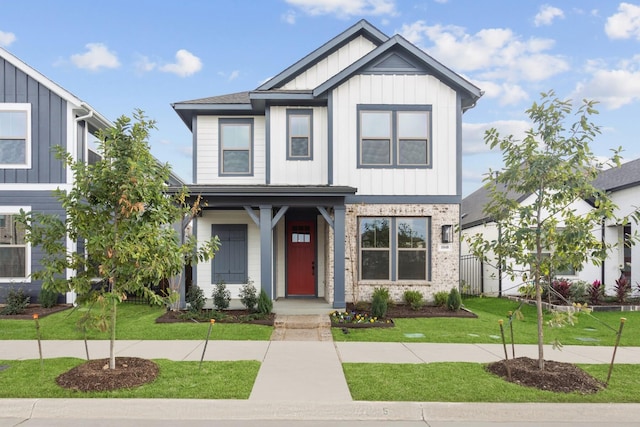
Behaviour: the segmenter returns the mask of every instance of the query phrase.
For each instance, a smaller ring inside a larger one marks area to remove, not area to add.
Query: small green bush
[[[30,297],[22,288],[18,289],[10,288],[7,294],[6,301],[6,305],[0,312],[0,314],[7,315],[14,315],[23,313],[29,304],[30,302]]]
[[[273,302],[263,289],[261,289],[258,300],[257,306],[258,312],[264,315],[271,314],[273,307]]]
[[[410,306],[412,310],[419,310],[424,305],[423,296],[419,291],[411,290],[406,290],[403,295],[403,298],[406,304]]]
[[[434,304],[438,307],[444,307],[447,305],[448,297],[449,293],[445,291],[441,291],[434,294]]]
[[[248,280],[247,283],[242,286],[239,295],[241,303],[246,307],[246,309],[252,312],[255,311],[256,306],[258,302],[258,298],[256,289],[253,284],[252,280]]]
[[[589,285],[587,282],[581,280],[571,281],[570,292],[570,297],[572,302],[583,303],[586,301],[587,289]]]
[[[223,310],[228,308],[230,304],[231,297],[230,292],[226,287],[226,283],[222,280],[215,285],[214,284],[214,289],[212,294],[213,302],[214,307],[219,310]]]
[[[197,285],[193,284],[187,292],[185,298],[185,300],[189,307],[189,310],[193,312],[201,312],[205,304],[205,300],[203,290]]]
[[[59,293],[53,290],[48,289],[43,287],[40,292],[39,297],[39,302],[42,307],[46,308],[50,308],[56,305],[58,301]]]
[[[457,288],[452,288],[448,296],[447,303],[448,310],[455,311],[459,310],[462,304],[461,296]]]
[[[371,307],[371,312],[372,316],[380,318],[385,318],[388,307],[388,300],[386,296],[388,296],[388,290],[385,296],[385,292],[375,292],[374,290],[373,297]],[[376,289],[382,289],[381,287]]]
[[[372,295],[372,299],[376,297],[377,296],[380,298],[384,299],[387,303],[387,305],[391,305],[392,303],[391,297],[388,289],[383,287],[377,287],[376,289],[375,287]]]

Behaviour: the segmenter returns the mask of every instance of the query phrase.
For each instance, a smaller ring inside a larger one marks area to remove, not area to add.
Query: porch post
[[[271,299],[274,299],[272,283],[272,229],[271,225],[272,217],[272,205],[259,205],[260,213],[260,269],[261,287]]]
[[[334,295],[333,308],[341,309],[346,307],[345,294],[345,222],[345,206],[334,206]]]

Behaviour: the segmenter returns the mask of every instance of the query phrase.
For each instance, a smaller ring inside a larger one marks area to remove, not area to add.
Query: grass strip
[[[369,401],[479,402],[512,402],[585,403],[640,403],[640,382],[636,380],[640,375],[640,365],[616,365],[608,388],[594,394],[586,395],[575,393],[556,393],[518,385],[506,381],[486,371],[483,364],[475,363],[455,363],[448,362],[425,364],[392,364],[346,363],[342,365],[348,385],[354,400]],[[594,377],[604,381],[607,375],[608,365],[582,365],[577,365]]]
[[[209,322],[154,323],[156,319],[164,313],[164,307],[131,304],[122,304],[118,306],[117,317],[116,338],[122,340],[202,340],[206,338]],[[43,340],[66,340],[83,339],[83,335],[77,326],[78,320],[86,309],[82,308],[76,308],[53,314],[39,319],[41,335]],[[271,326],[225,323],[217,322],[211,335],[210,340],[269,340],[273,330]],[[1,319],[0,324],[0,340],[29,340],[36,339],[36,330],[33,321],[25,320]],[[109,334],[93,330],[87,332],[87,338],[92,339],[109,339]]]
[[[155,381],[135,388],[103,392],[81,392],[69,390],[60,387],[54,382],[57,376],[86,361],[75,358],[58,358],[54,359],[46,359],[42,369],[39,360],[0,360],[0,398],[161,398],[184,399],[248,399],[261,364],[257,361],[209,361],[201,363],[203,368],[199,369],[199,362],[177,362],[164,359],[153,360],[158,364],[160,371]]]
[[[332,328],[334,341],[361,342],[423,342],[446,343],[501,343],[498,320],[503,319],[508,330],[507,313],[514,310],[519,306],[519,302],[497,298],[470,298],[463,301],[465,306],[477,315],[477,318],[427,318],[395,319],[395,328],[375,328],[349,329],[347,335],[339,328]],[[561,328],[551,328],[545,324],[544,329],[545,344],[551,344],[556,338],[564,345],[572,345],[611,346],[615,344],[616,334],[621,317],[627,318],[625,329],[620,342],[620,346],[640,346],[640,312],[594,312],[590,315],[580,314],[575,325]],[[523,319],[513,319],[514,338],[515,344],[537,344],[537,328],[535,306],[524,305],[522,309]],[[548,313],[545,317],[545,322],[551,318]]]

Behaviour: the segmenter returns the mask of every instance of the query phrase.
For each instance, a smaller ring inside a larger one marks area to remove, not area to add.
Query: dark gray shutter
[[[221,281],[238,284],[246,282],[248,265],[247,258],[247,224],[236,224],[226,225],[212,225],[212,235],[217,235],[221,243],[220,249],[215,255],[212,265],[212,283],[217,283]]]

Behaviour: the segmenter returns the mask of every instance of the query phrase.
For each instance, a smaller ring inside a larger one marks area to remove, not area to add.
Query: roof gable
[[[423,71],[433,75],[461,94],[463,109],[474,107],[476,101],[481,97],[483,92],[477,87],[451,70],[399,35],[395,35],[372,51],[319,86],[313,92],[313,96],[320,96],[331,89],[341,84],[356,74],[364,72],[382,64],[386,66],[402,66],[409,67],[416,71]]]
[[[320,61],[352,40],[360,36],[364,36],[375,44],[380,45],[390,38],[365,20],[361,20],[354,25],[329,41],[314,51],[266,82],[256,89],[259,91],[268,90],[280,87],[302,73],[307,69]]]
[[[80,99],[27,64],[0,46],[0,56],[15,67],[54,93],[77,109],[81,110],[80,114],[84,115],[88,113],[92,116],[85,118],[89,123],[97,128],[107,127],[112,126],[111,122],[98,113],[95,109]]]

